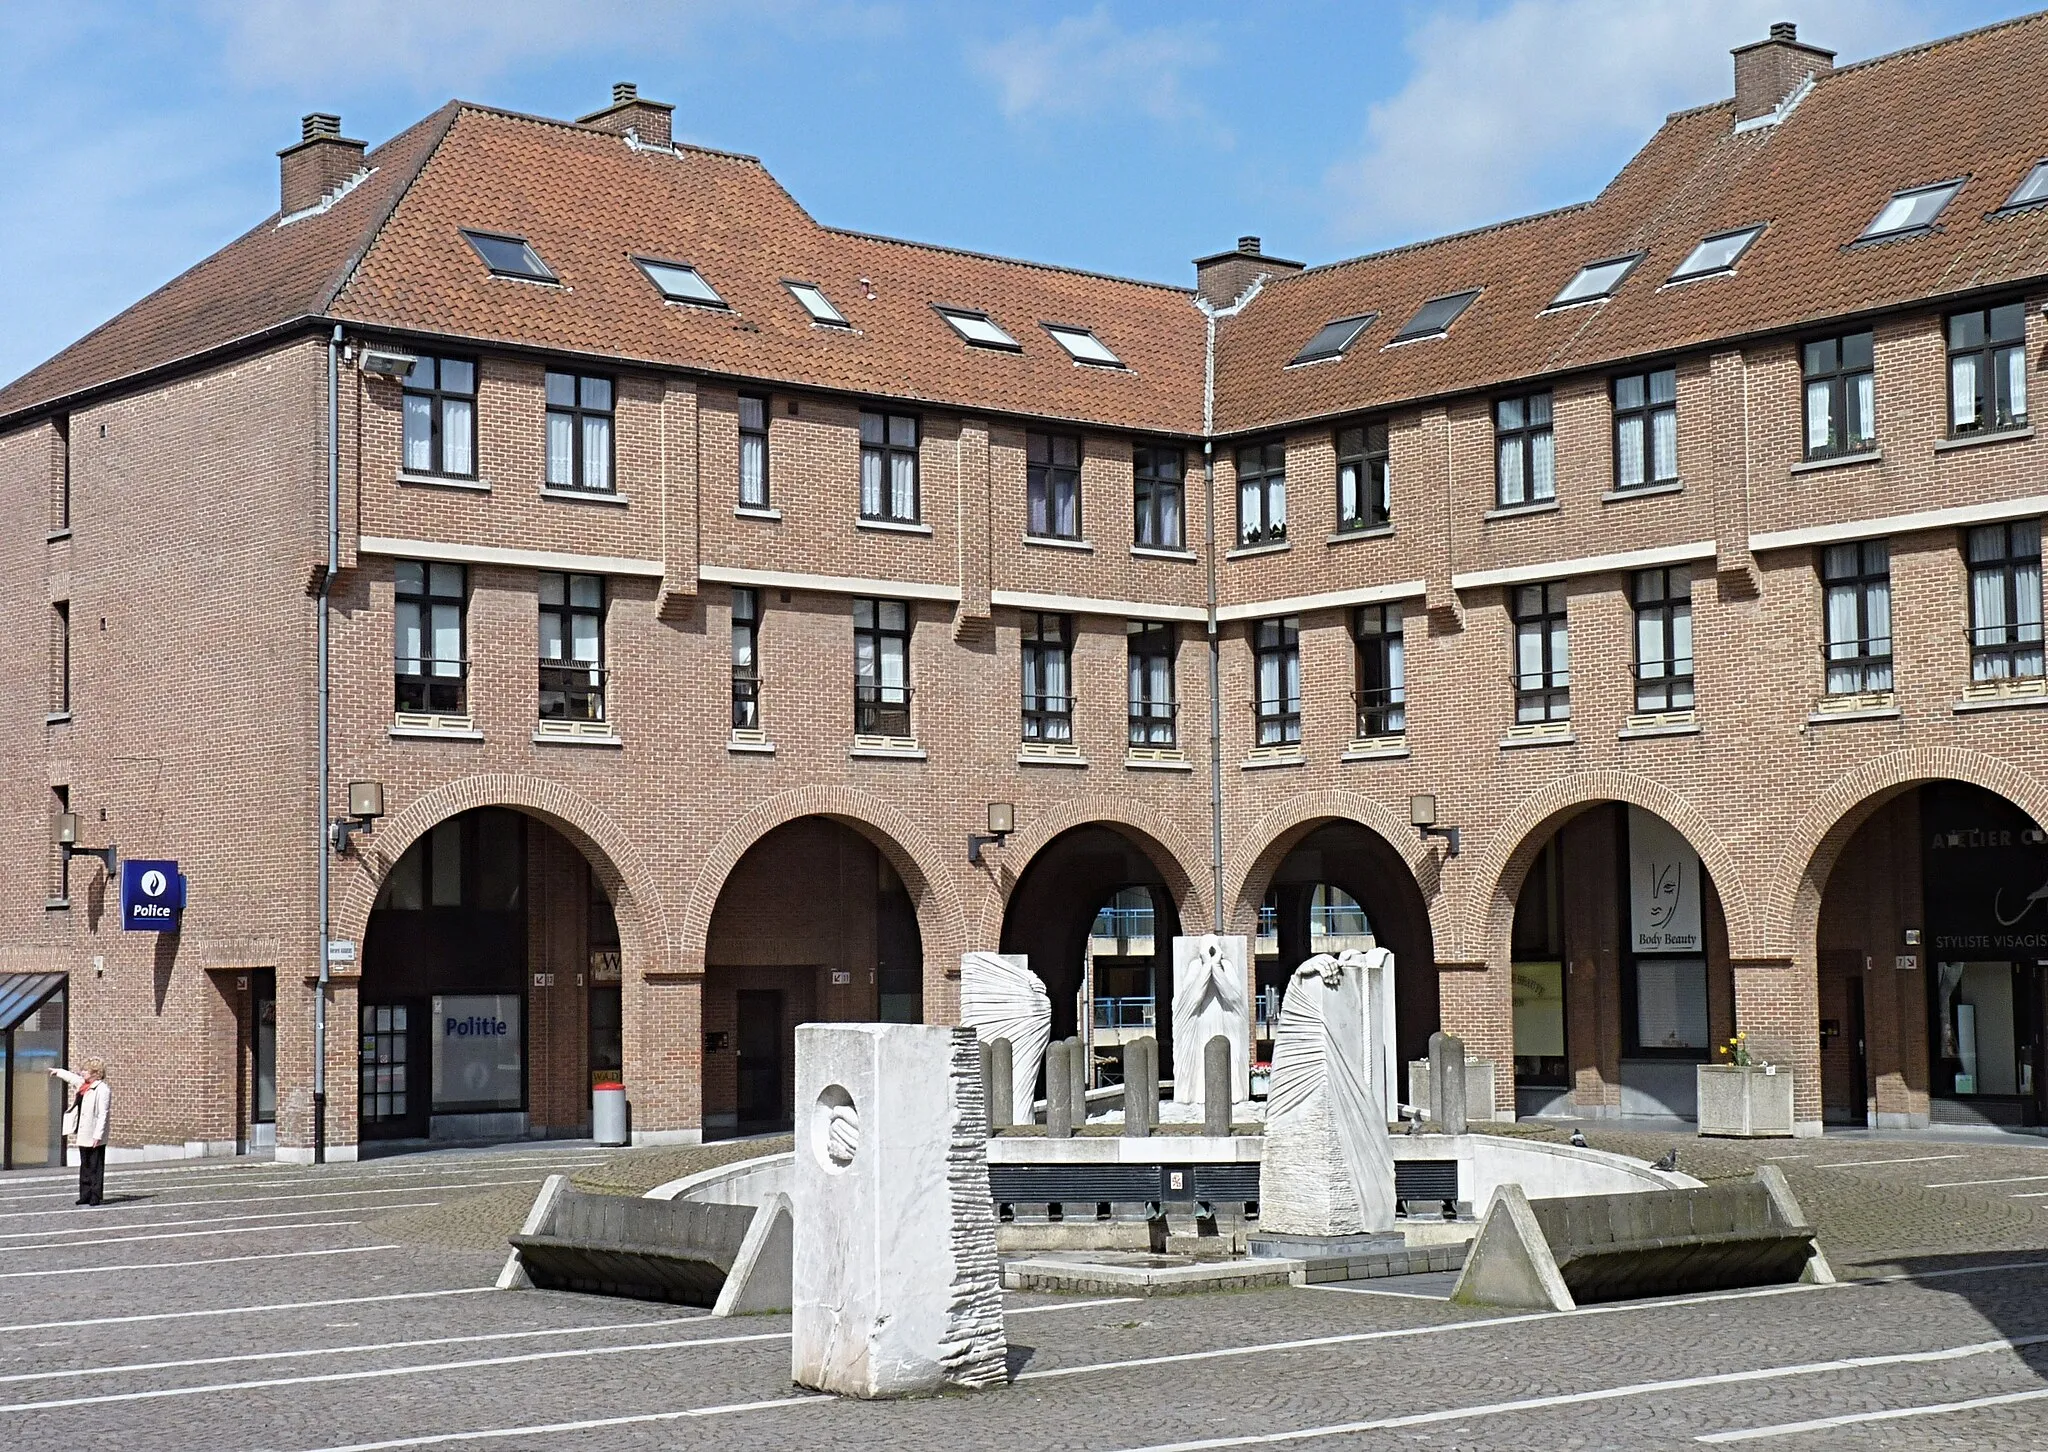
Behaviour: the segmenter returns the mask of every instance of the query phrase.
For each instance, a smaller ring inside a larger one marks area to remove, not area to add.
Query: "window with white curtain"
[[[855,658],[855,730],[858,735],[905,739],[911,738],[908,648],[912,625],[910,608],[905,602],[860,598],[853,601]]]
[[[464,654],[466,570],[461,564],[399,561],[394,566],[394,650],[395,710],[403,712],[466,715],[466,660]]]
[[[1069,539],[1080,539],[1081,441],[1075,436],[1027,431],[1027,535]]]
[[[1071,677],[1072,619],[1067,615],[1025,611],[1020,620],[1022,739],[1030,743],[1071,743],[1073,736],[1073,704]]]
[[[1978,681],[2038,677],[2043,674],[2042,591],[2039,521],[2020,521],[1970,529],[1967,544],[1971,599],[1972,679]]]
[[[1171,747],[1177,743],[1175,685],[1176,626],[1169,622],[1132,621],[1127,623],[1128,665],[1128,741],[1131,746]]]
[[[919,519],[918,442],[919,427],[917,417],[864,410],[861,416],[861,514],[864,519],[912,524]]]
[[[605,717],[604,621],[605,591],[601,575],[543,572],[538,579],[539,619],[539,716],[541,720],[603,721]]]
[[[1503,507],[1552,500],[1555,496],[1554,451],[1551,392],[1545,391],[1496,400],[1494,409],[1497,447],[1497,503]]]
[[[549,488],[610,492],[614,489],[613,384],[608,378],[552,371],[546,372],[546,483]]]
[[[2019,428],[2027,425],[2027,359],[2024,302],[2013,303],[1951,315],[1947,320],[1949,369],[1950,431],[1952,436]]]
[[[1298,615],[1261,621],[1255,625],[1253,638],[1256,685],[1255,709],[1258,746],[1298,746],[1301,739],[1301,677]]]
[[[1695,706],[1690,571],[1685,565],[1640,571],[1634,576],[1632,589],[1635,623],[1635,711],[1645,713],[1690,710]]]
[[[1832,696],[1891,691],[1893,679],[1888,541],[1873,540],[1826,547],[1821,558],[1824,602],[1826,692]]]
[[[762,509],[769,506],[768,402],[765,397],[741,394],[738,399],[739,463],[739,502],[744,506]]]
[[[403,466],[408,473],[475,477],[476,389],[477,364],[471,359],[418,357],[403,382]]]
[[[1516,722],[1520,724],[1570,720],[1570,667],[1566,591],[1563,582],[1515,587],[1512,596],[1515,664]]]
[[[1183,503],[1184,499],[1184,454],[1181,449],[1154,445],[1136,445],[1133,450],[1134,494],[1134,544],[1140,547],[1177,550],[1184,547]]]
[[[1612,382],[1615,464],[1615,487],[1619,490],[1671,483],[1678,481],[1676,383],[1675,369],[1664,369],[1613,378]]]
[[[1809,342],[1802,347],[1802,373],[1804,382],[1805,456],[1812,460],[1866,451],[1875,447],[1873,333],[1866,331]]]

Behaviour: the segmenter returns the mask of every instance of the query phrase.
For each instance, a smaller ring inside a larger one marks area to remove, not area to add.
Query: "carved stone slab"
[[[1230,1085],[1234,1105],[1249,1100],[1252,1020],[1248,973],[1249,940],[1239,934],[1173,938],[1172,1040],[1174,1056],[1174,1103],[1197,1106],[1204,1102],[1204,1051],[1209,1040],[1220,1033],[1230,1044]]]
[[[961,972],[961,1023],[976,1028],[983,1043],[1006,1038],[1012,1046],[1012,1122],[1030,1124],[1038,1077],[1050,1036],[1051,1005],[1045,984],[1029,969],[1028,955],[977,951],[963,954]]]

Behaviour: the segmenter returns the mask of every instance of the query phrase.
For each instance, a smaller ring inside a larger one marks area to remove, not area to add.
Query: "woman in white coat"
[[[111,1093],[105,1077],[105,1065],[99,1058],[89,1058],[82,1064],[82,1073],[54,1067],[48,1071],[73,1087],[74,1098],[64,1117],[64,1132],[78,1148],[80,1173],[78,1205],[98,1206],[102,1203],[105,1155]]]

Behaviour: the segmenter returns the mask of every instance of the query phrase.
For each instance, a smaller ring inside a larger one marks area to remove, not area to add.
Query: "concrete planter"
[[[1697,1107],[1697,1133],[1702,1136],[1743,1137],[1789,1137],[1793,1136],[1793,1073],[1775,1066],[1700,1065],[1696,1067]]]

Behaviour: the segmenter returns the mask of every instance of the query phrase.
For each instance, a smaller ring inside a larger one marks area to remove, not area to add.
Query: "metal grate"
[[[1404,1160],[1395,1162],[1395,1188],[1397,1200],[1431,1202],[1454,1201],[1459,1198],[1458,1161],[1452,1160]]]

